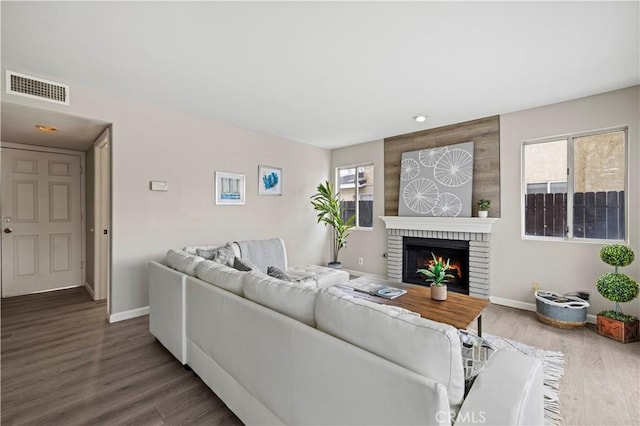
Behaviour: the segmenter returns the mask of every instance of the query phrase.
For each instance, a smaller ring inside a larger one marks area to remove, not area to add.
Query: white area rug
[[[559,386],[560,380],[564,373],[565,362],[563,353],[559,352],[547,351],[515,341],[484,333],[483,337],[498,349],[512,350],[521,352],[526,355],[535,357],[543,361],[544,389],[544,412],[545,425],[561,425],[561,418],[559,408]]]

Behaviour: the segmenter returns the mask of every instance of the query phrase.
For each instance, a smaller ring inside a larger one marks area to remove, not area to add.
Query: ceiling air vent
[[[6,70],[6,89],[7,93],[41,100],[58,104],[69,105],[69,87],[66,85]]]

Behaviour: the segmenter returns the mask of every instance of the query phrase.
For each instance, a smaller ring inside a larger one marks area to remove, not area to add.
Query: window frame
[[[374,219],[372,216],[372,225],[369,227],[363,227],[359,226],[360,211],[359,202],[360,190],[357,184],[358,180],[358,168],[363,167],[372,167],[373,174],[375,171],[375,167],[373,162],[369,162],[365,163],[359,163],[350,165],[338,166],[335,167],[335,185],[336,191],[340,193],[340,199],[342,202],[342,191],[340,187],[340,170],[355,168],[355,184],[354,186],[356,195],[355,200],[355,217],[353,230],[357,230],[370,231],[374,229]],[[374,178],[373,189],[373,193],[375,194],[375,180]],[[372,202],[372,213],[373,211],[373,203],[375,203],[375,195],[374,196]]]
[[[520,150],[521,158],[521,178],[520,197],[521,209],[520,213],[521,225],[521,240],[596,244],[603,244],[618,243],[629,244],[629,143],[629,126],[625,125],[580,132],[570,133],[540,138],[530,139],[522,141]],[[603,239],[574,237],[573,222],[574,217],[573,198],[575,181],[574,176],[574,139],[587,136],[593,136],[616,132],[624,132],[624,191],[625,195],[624,216],[625,229],[623,239]],[[566,140],[567,144],[567,215],[566,219],[567,225],[563,237],[526,235],[525,198],[527,191],[527,185],[525,179],[525,146],[530,145],[557,141]]]

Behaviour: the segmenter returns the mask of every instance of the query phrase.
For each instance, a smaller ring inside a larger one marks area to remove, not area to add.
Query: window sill
[[[525,235],[521,235],[521,239],[524,241],[537,241],[542,242],[565,243],[590,244],[606,245],[607,244],[618,244],[629,245],[629,242],[625,240],[601,239],[596,239],[578,238],[570,239],[558,237],[531,236]]]

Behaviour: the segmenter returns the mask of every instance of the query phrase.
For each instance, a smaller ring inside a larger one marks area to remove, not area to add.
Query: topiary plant
[[[601,295],[610,300],[615,302],[615,311],[604,311],[599,314],[614,319],[618,319],[625,318],[635,322],[636,317],[622,314],[619,304],[631,301],[637,297],[639,293],[639,286],[632,278],[625,274],[618,272],[618,268],[626,266],[632,263],[635,257],[633,251],[628,247],[621,244],[610,244],[602,248],[600,252],[600,258],[606,263],[615,267],[614,272],[607,273],[601,276],[597,281],[597,289]]]
[[[634,253],[631,249],[626,246],[619,244],[610,244],[602,248],[600,252],[600,258],[606,263],[610,265],[615,267],[615,271],[617,272],[617,268],[627,266],[633,262],[635,257]]]

